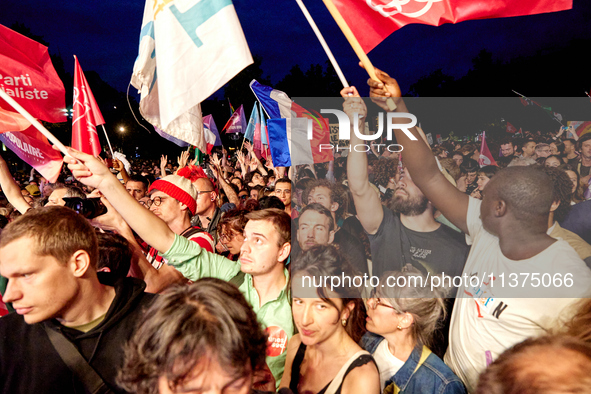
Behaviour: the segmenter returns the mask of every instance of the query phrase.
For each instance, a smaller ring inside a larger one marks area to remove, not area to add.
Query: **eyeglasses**
[[[210,191],[197,191],[197,197],[202,194],[209,193],[213,192],[213,190],[208,190]]]
[[[153,205],[158,206],[160,206],[163,200],[167,199],[169,197],[163,197],[157,196],[144,202],[139,202],[143,205],[144,205],[149,208]]]
[[[377,293],[375,289],[373,289],[371,293],[369,298],[375,300],[375,302],[371,303],[368,302],[368,305],[370,308],[375,310],[380,305],[394,310],[397,313],[402,313],[396,308],[392,306],[382,302],[381,301],[379,297],[377,297]]]

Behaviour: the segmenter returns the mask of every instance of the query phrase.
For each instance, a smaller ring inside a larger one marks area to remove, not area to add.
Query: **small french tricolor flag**
[[[286,167],[294,165],[320,163],[331,161],[334,159],[330,143],[330,129],[327,121],[319,115],[315,115],[296,104],[283,92],[261,84],[254,80],[249,85],[261,105],[270,118],[267,122],[267,130],[272,160],[275,167]]]

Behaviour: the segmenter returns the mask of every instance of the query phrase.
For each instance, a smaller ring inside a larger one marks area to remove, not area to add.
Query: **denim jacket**
[[[389,378],[386,382],[386,387],[394,382],[400,389],[400,393],[449,394],[465,394],[466,390],[462,382],[440,358],[434,354],[430,354],[423,364],[414,372],[420,359],[423,346],[418,344],[414,349],[408,359],[395,375]],[[361,346],[373,355],[380,343],[384,338],[373,333],[367,332],[363,337],[361,341]]]

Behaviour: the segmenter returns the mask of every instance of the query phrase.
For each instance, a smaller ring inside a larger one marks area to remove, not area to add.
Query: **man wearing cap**
[[[39,197],[41,194],[39,189],[37,185],[33,184],[30,184],[25,187],[25,188],[29,193],[32,197]]]
[[[214,252],[214,244],[212,236],[198,227],[191,225],[191,217],[196,214],[197,205],[196,201],[197,192],[189,179],[178,175],[169,175],[155,181],[150,187],[149,209],[157,216],[165,222],[174,233],[194,241],[207,251]],[[158,255],[157,250],[143,243],[147,261],[158,271],[149,270],[144,278],[148,284],[147,290],[151,292],[159,292],[174,283],[187,281],[183,275],[173,267],[165,264],[165,259]]]

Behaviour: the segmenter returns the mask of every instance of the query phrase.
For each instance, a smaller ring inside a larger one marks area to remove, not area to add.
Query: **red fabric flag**
[[[291,110],[295,113],[297,118],[304,118],[311,119],[313,127],[312,129],[313,133],[313,137],[310,141],[311,149],[313,153],[314,163],[322,163],[332,161],[334,160],[333,149],[320,149],[320,145],[327,145],[331,144],[330,137],[330,127],[327,119],[323,117],[316,111],[311,111],[304,108],[294,102],[292,102]]]
[[[366,54],[370,51],[394,31],[408,24],[417,23],[438,26],[447,23],[456,23],[468,20],[518,16],[560,11],[572,8],[572,0],[523,0],[519,1],[499,0],[476,1],[472,0],[380,0],[332,0],[357,39]]]
[[[100,154],[101,148],[96,130],[96,126],[105,123],[92,93],[76,57],[74,55],[75,61],[74,90],[74,97],[72,127],[72,147],[82,152],[96,156]]]
[[[0,132],[13,131],[22,131],[26,129],[32,125],[26,118],[19,113],[6,110],[0,107]]]
[[[517,131],[516,127],[511,124],[512,123],[507,122],[507,127],[506,132],[508,133],[515,134],[516,130]]]
[[[52,64],[47,47],[16,32],[0,24],[0,87],[11,97],[33,116],[48,122],[63,122],[67,121],[65,109],[65,89]],[[0,132],[13,131],[22,131],[28,127],[28,122],[9,105],[5,101],[0,99]]]
[[[483,132],[482,137],[482,142],[480,152],[480,156],[478,162],[481,167],[488,165],[493,165],[497,166],[497,164],[492,155],[486,143],[485,138],[485,132]]]
[[[61,154],[52,148],[46,137],[41,134],[33,125],[23,132],[7,132],[0,134],[0,141],[2,142],[21,159],[33,167],[51,183],[55,183],[60,173],[63,163]]]

